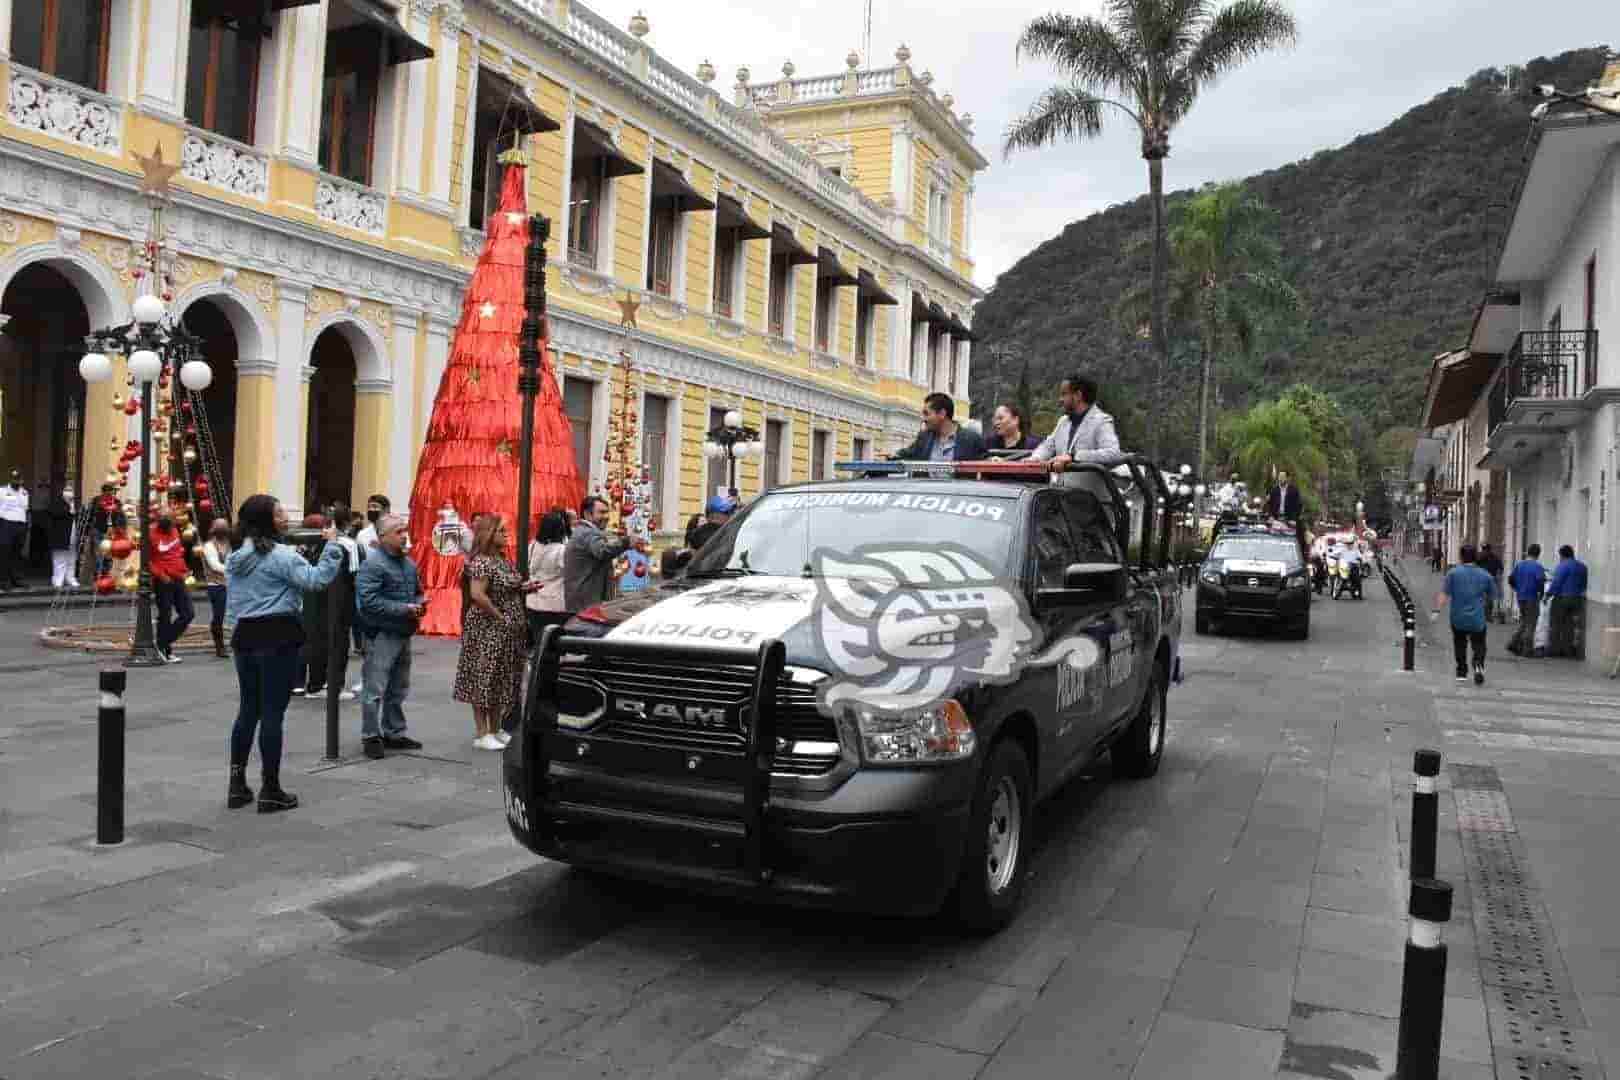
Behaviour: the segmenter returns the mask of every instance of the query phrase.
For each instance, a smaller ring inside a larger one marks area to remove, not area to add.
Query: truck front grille
[[[592,733],[642,744],[702,752],[742,756],[746,751],[749,724],[746,705],[752,694],[753,669],[722,664],[703,668],[615,657],[604,665],[587,670],[565,666],[559,674],[560,692],[566,697],[593,687],[605,697],[606,713]],[[776,737],[775,772],[814,776],[831,770],[840,757],[837,723],[817,710],[815,685],[791,681],[785,674],[776,691]],[[643,704],[640,714],[618,707],[626,698]]]

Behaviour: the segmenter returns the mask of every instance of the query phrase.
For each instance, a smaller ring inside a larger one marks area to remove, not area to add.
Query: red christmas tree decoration
[[[526,168],[520,164],[506,166],[498,209],[486,218],[487,242],[471,277],[448,363],[437,391],[410,501],[411,556],[416,562],[429,607],[419,629],[426,634],[459,636],[461,625],[463,555],[441,555],[431,540],[442,509],[449,505],[468,526],[478,514],[498,513],[506,520],[509,535],[515,536],[522,404],[518,388],[518,337],[524,314],[523,276],[530,221],[526,212]],[[544,361],[548,341],[542,338],[542,383],[535,405],[530,514],[533,519],[555,507],[576,507],[583,497],[570,428],[554,372]]]

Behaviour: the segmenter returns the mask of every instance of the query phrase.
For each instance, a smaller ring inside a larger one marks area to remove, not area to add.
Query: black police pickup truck
[[[1220,531],[1199,570],[1194,616],[1196,633],[1208,634],[1228,617],[1271,622],[1285,626],[1295,638],[1303,640],[1309,637],[1311,594],[1309,572],[1294,532],[1277,531],[1261,525],[1235,525]]]
[[[1168,565],[1165,510],[1175,506],[1157,470],[1129,457],[1115,469],[1079,465],[1055,487],[1038,465],[1011,463],[855,463],[855,479],[775,489],[749,504],[703,547],[680,579],[586,610],[542,639],[531,671],[522,727],[504,753],[506,815],[515,838],[540,855],[609,873],[788,902],[910,914],[932,913],[948,902],[968,927],[993,930],[1012,918],[1030,867],[1034,805],[1104,752],[1125,777],[1154,776],[1164,749],[1167,688],[1179,675],[1180,597]]]

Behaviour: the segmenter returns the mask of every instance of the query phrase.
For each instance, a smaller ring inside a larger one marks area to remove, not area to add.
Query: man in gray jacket
[[[575,613],[609,598],[613,578],[612,569],[614,560],[629,548],[631,542],[623,535],[610,539],[603,531],[609,517],[607,501],[598,495],[586,496],[581,507],[580,520],[573,530],[565,547],[563,573],[564,603],[568,612]]]
[[[1093,463],[1108,466],[1118,464],[1123,458],[1113,418],[1095,405],[1098,389],[1094,379],[1075,373],[1060,383],[1059,396],[1064,415],[1054,430],[1030,456],[1031,460],[1047,460],[1056,476],[1053,483],[1070,486],[1084,486],[1081,476],[1064,474],[1063,470],[1072,462]]]

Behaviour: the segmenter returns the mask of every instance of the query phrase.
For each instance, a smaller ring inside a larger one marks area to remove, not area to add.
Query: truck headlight
[[[1221,585],[1221,572],[1217,570],[1205,570],[1200,575],[1200,579],[1205,583],[1213,585]]]
[[[556,701],[558,728],[582,731],[594,726],[606,713],[606,695],[595,683],[571,678],[565,675],[558,679]]]
[[[1286,588],[1302,588],[1306,586],[1307,582],[1307,577],[1304,571],[1302,570],[1287,576],[1284,583]]]
[[[949,700],[928,709],[896,714],[884,714],[861,710],[856,717],[864,761],[870,764],[902,764],[961,760],[972,756],[976,746],[976,736],[965,711],[956,700]]]

